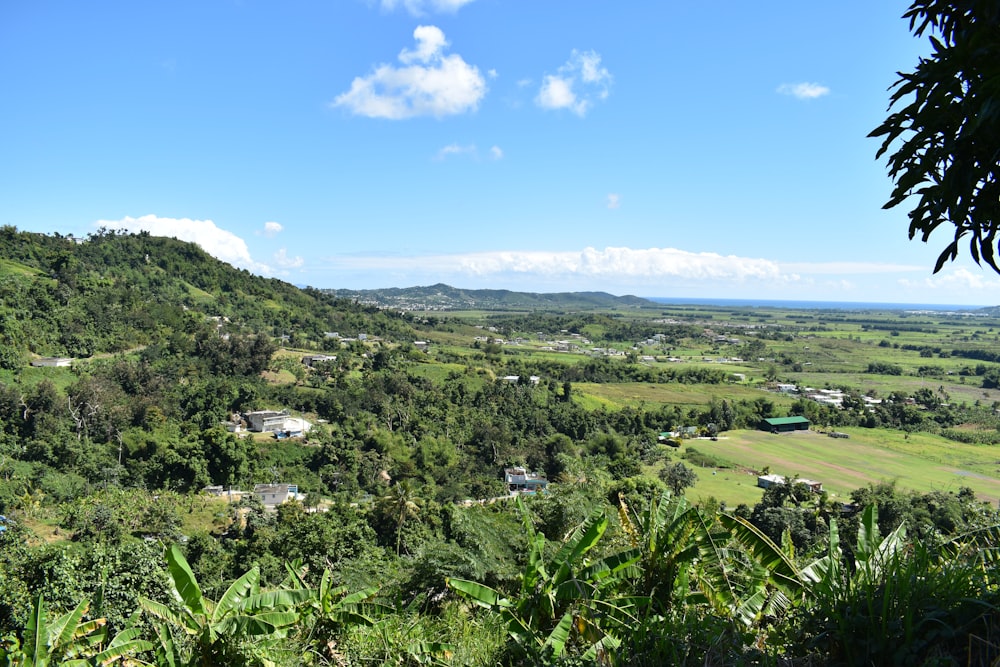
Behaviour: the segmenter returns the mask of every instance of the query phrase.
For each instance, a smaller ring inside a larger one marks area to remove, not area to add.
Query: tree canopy
[[[916,195],[917,204],[910,212],[909,238],[919,235],[924,242],[942,224],[950,221],[955,227],[954,237],[939,256],[933,271],[938,272],[947,261],[957,259],[960,241],[968,238],[971,257],[979,264],[983,261],[1000,274],[995,252],[1000,228],[1000,76],[1000,5],[993,0],[915,0],[904,15],[917,38],[927,33],[932,47],[931,57],[921,58],[913,72],[898,72],[899,79],[892,85],[889,109],[894,111],[868,136],[883,138],[877,159],[890,152],[887,166],[895,185],[885,208],[894,208]]]

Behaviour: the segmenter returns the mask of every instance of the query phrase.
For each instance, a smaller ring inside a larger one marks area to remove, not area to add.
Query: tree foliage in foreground
[[[957,259],[959,241],[968,236],[971,257],[1000,272],[995,254],[1000,228],[1000,4],[992,0],[916,0],[904,15],[916,37],[929,33],[933,55],[921,59],[913,72],[900,72],[890,99],[890,110],[895,109],[869,136],[883,138],[876,158],[890,152],[887,165],[895,186],[885,208],[893,208],[915,195],[919,199],[910,213],[909,238],[920,235],[924,243],[941,224],[949,222],[955,226],[954,238],[940,255],[933,271],[938,272],[946,261]]]

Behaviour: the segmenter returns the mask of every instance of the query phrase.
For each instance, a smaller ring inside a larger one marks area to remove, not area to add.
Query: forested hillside
[[[9,226],[0,229],[0,304],[3,316],[3,368],[16,369],[28,354],[88,357],[98,353],[121,352],[142,345],[166,343],[174,333],[191,335],[206,324],[206,316],[222,320],[235,333],[275,337],[286,335],[303,344],[320,345],[327,330],[349,335],[364,331],[379,335],[408,336],[407,326],[373,309],[353,305],[351,301],[332,298],[315,291],[301,290],[279,280],[261,278],[212,258],[194,244],[144,234],[130,235],[102,229],[84,240],[21,232]]]
[[[898,438],[987,444],[996,432],[996,411],[979,400],[950,400],[946,392],[982,392],[964,380],[990,376],[937,352],[962,375],[928,363],[924,345],[841,340],[805,315],[759,314],[751,327],[744,313],[623,316],[621,311],[446,316],[385,311],[239,271],[180,241],[102,231],[83,241],[0,229],[0,613],[0,658],[17,665],[79,660],[78,664],[407,664],[988,664],[1000,654],[996,641],[971,642],[996,630],[997,575],[986,564],[996,544],[996,512],[967,487],[914,492],[889,481],[872,482],[838,498],[794,482],[751,491],[753,503],[683,497],[693,484],[733,467],[696,449],[776,416],[807,414],[816,426],[898,431]],[[920,380],[914,399],[896,386],[873,408],[854,387],[839,408],[774,391],[780,374],[822,372]],[[247,432],[250,413],[281,410],[314,426],[306,432]],[[519,465],[548,481],[545,493],[511,495],[503,469]],[[254,485],[294,484],[292,501],[266,508]],[[892,361],[889,375],[865,365],[873,349]],[[72,366],[32,366],[42,357],[66,357]],[[946,324],[956,337],[972,338],[962,321]],[[912,324],[905,335],[926,336],[930,324]],[[993,340],[962,340],[971,349],[987,349]]]

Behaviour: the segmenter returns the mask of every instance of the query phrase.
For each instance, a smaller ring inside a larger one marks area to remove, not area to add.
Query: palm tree
[[[388,494],[382,497],[383,508],[395,525],[396,537],[396,554],[400,555],[402,528],[407,519],[416,517],[419,511],[419,500],[408,479],[396,482]]]

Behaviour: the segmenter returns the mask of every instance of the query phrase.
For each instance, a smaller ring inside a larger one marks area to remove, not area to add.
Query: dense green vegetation
[[[998,437],[996,346],[1000,322],[995,314],[709,308],[704,306],[598,307],[571,312],[392,312],[237,271],[180,241],[102,231],[82,242],[0,228],[0,515],[0,657],[9,664],[145,662],[157,664],[982,664],[996,659],[997,579],[989,560],[997,543],[993,485]],[[235,413],[285,409],[315,425],[304,438],[232,433],[225,426]],[[296,484],[304,499],[270,509],[252,494],[204,495],[208,484],[239,490],[280,482]],[[510,499],[502,469],[515,464],[547,475],[548,494]],[[814,430],[800,438],[757,431],[762,418],[808,416]],[[828,490],[817,495],[799,483],[757,489],[755,476],[770,471],[793,477],[824,477]],[[29,362],[50,356],[73,358],[72,367],[33,367]],[[968,478],[968,485],[941,486],[944,465]],[[806,386],[839,396],[839,406],[810,398]],[[818,430],[844,430],[850,441],[820,437]],[[305,365],[301,357],[320,353],[333,357]]]

